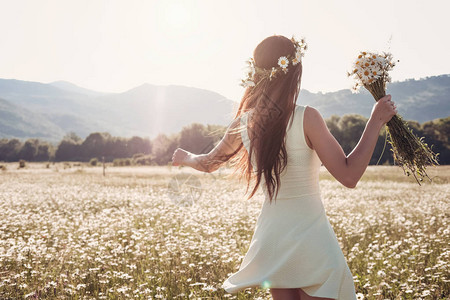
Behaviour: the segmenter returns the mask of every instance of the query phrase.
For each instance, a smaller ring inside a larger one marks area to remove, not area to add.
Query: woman
[[[358,144],[348,156],[331,134],[319,112],[313,107],[296,105],[300,86],[302,69],[301,58],[307,44],[281,36],[269,36],[255,48],[248,77],[244,82],[247,86],[235,117],[219,144],[207,154],[196,155],[178,148],[173,155],[173,166],[184,165],[206,172],[212,172],[231,159],[242,177],[247,180],[247,192],[252,179],[255,183],[250,199],[262,182],[265,198],[248,251],[244,258],[238,271],[230,276],[221,287],[231,293],[255,286],[270,288],[273,299],[336,299],[343,300],[356,299],[353,279],[335,234],[326,216],[320,195],[318,180],[319,167],[322,163],[332,175],[346,187],[354,188],[366,169],[371,157],[381,129],[397,112],[389,94],[374,104],[371,115]]]

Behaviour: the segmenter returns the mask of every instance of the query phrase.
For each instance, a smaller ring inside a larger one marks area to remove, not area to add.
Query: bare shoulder
[[[319,122],[317,121],[322,118],[320,114],[316,108],[309,106],[305,106],[303,116],[303,133],[307,144],[310,149],[314,149],[314,146],[312,140],[312,135],[315,135],[316,130],[313,126]]]
[[[305,137],[308,145],[311,149],[316,149],[321,146],[322,142],[327,138],[329,133],[328,128],[321,114],[317,109],[313,107],[307,106],[304,112],[304,117],[303,124]]]
[[[306,106],[305,109],[304,113],[304,117],[310,119],[310,120],[319,119],[317,118],[322,119],[322,116],[319,111],[315,108],[310,106]]]
[[[320,112],[315,108],[310,106],[306,106],[304,113],[304,123],[305,131],[308,127],[310,129],[317,128],[317,126],[321,126],[325,123],[323,118]]]

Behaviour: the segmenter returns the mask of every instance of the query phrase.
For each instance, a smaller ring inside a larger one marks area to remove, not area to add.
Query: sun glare
[[[162,126],[163,120],[166,116],[164,114],[164,108],[166,96],[166,87],[162,86],[158,86],[157,89],[156,99],[155,104],[154,110],[159,112],[158,113],[154,119],[152,121],[152,127],[151,127],[154,131],[154,133],[160,133],[164,131],[164,129]]]

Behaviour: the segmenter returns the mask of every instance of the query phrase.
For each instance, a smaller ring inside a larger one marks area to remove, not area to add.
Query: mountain
[[[38,136],[47,136],[50,141],[58,142],[67,132],[74,132],[82,138],[93,132],[105,131],[117,136],[125,136],[129,137],[135,135],[153,138],[160,133],[175,133],[180,131],[182,127],[195,122],[206,124],[227,125],[231,120],[231,113],[233,109],[234,102],[214,92],[196,88],[180,86],[160,86],[145,84],[122,93],[102,93],[82,88],[67,82],[55,82],[48,84],[10,79],[0,79],[0,97],[5,100],[2,114],[7,117],[9,111],[11,116],[17,116],[18,108],[23,108],[27,113],[25,119],[33,120],[31,111],[37,115],[42,124],[51,125],[53,129],[47,133]],[[30,135],[13,135],[7,122],[0,122],[0,137],[27,137]],[[16,122],[20,123],[19,118],[15,118]],[[53,128],[58,128],[57,133]],[[30,130],[30,134],[36,132]]]
[[[91,95],[81,93],[82,89],[77,92],[56,87],[52,84],[48,84],[10,79],[0,79],[0,97],[8,101],[18,107],[24,108],[38,115],[48,123],[59,128],[60,132],[66,133],[71,131],[75,132],[81,136],[85,136],[94,131],[107,131],[109,127],[96,119],[98,112],[98,105]],[[59,141],[64,134],[56,134],[49,140],[53,141]],[[0,126],[0,138],[6,136],[3,129]]]
[[[69,82],[65,81],[56,81],[48,84],[50,85],[66,91],[71,92],[82,94],[95,97],[107,94],[108,93],[98,92],[96,91],[83,88]]]
[[[83,88],[68,82],[60,81],[47,84],[10,79],[0,79],[0,137],[10,138],[15,137],[23,139],[31,137],[37,137],[57,143],[67,132],[74,132],[82,138],[93,132],[108,132],[115,136],[130,137],[134,135],[153,138],[160,133],[175,133],[180,131],[182,127],[195,122],[205,124],[228,125],[238,104],[212,91],[190,87],[170,85],[164,86],[145,84],[121,93],[103,93]],[[450,75],[440,75],[417,80],[409,80],[388,84],[387,93],[391,94],[400,114],[407,120],[415,120],[421,123],[434,119],[450,116]],[[301,90],[297,104],[315,106],[326,119],[334,114],[339,115],[354,113],[369,117],[374,101],[372,97],[367,91],[363,90],[358,94],[352,94],[350,90],[343,90],[327,93],[312,93],[306,90]]]
[[[400,115],[406,120],[414,120],[420,123],[435,119],[450,116],[450,75],[440,75],[417,80],[412,79],[401,82],[387,83],[387,94],[392,94],[392,99],[397,105],[397,109]],[[375,100],[367,90],[361,88],[360,93],[354,94],[349,89],[326,93],[311,93],[305,90],[301,91],[297,103],[301,105],[309,105],[318,109],[325,118],[327,118],[334,114],[341,115],[354,113],[369,117]]]
[[[18,138],[22,139],[33,138],[39,138],[45,140],[53,140],[64,135],[64,131],[53,123],[49,121],[46,117],[38,113],[33,112],[22,107],[17,106],[5,100],[0,98],[0,137],[9,138]]]
[[[202,89],[180,86],[168,85],[170,86],[157,86],[148,84],[144,84],[140,86],[123,93],[107,95],[96,99],[102,104],[102,109],[107,116],[110,123],[114,123],[129,134],[135,133],[139,135],[154,136],[161,132],[175,133],[181,130],[183,126],[190,124],[194,122],[208,124],[227,125],[232,119],[231,113],[233,109],[234,102],[214,92]]]
[[[48,84],[10,79],[0,79],[0,97],[9,101],[15,104],[40,113],[54,113],[71,112],[76,114],[85,112],[85,106],[90,106],[90,97],[86,94],[71,92]]]

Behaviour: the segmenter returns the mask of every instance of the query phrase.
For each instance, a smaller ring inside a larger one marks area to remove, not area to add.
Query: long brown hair
[[[296,102],[300,89],[300,84],[302,72],[302,66],[300,62],[296,65],[288,65],[288,73],[279,75],[274,78],[258,78],[258,72],[254,77],[255,86],[247,87],[234,118],[241,117],[243,113],[253,110],[251,116],[248,120],[248,133],[250,141],[249,154],[242,145],[230,156],[231,161],[235,167],[235,172],[239,171],[240,179],[245,178],[247,182],[247,193],[252,179],[256,178],[255,186],[247,199],[251,198],[255,193],[261,181],[261,177],[264,176],[266,188],[270,198],[270,203],[277,196],[280,185],[280,174],[285,168],[287,164],[287,154],[285,140],[287,126],[290,118],[294,113]],[[278,65],[278,59],[282,56],[295,56],[295,46],[291,40],[281,35],[276,35],[265,38],[255,49],[253,55],[256,67],[270,70]],[[251,164],[253,155],[255,155],[256,167]]]

